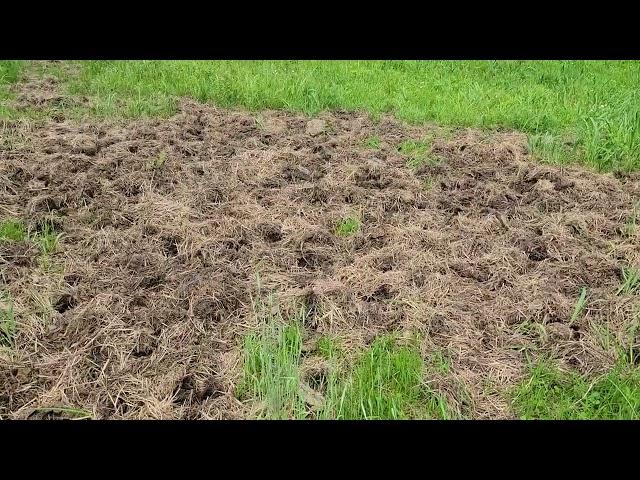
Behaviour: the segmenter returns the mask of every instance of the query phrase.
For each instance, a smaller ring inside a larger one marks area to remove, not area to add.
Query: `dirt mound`
[[[640,263],[637,236],[622,232],[640,192],[638,178],[617,178],[577,169],[540,165],[528,157],[525,139],[512,133],[483,134],[465,129],[448,139],[438,138],[436,129],[410,127],[387,117],[376,123],[364,115],[338,112],[321,116],[320,123],[292,113],[265,112],[257,116],[184,101],[174,118],[128,122],[52,123],[31,127],[29,142],[0,149],[0,202],[36,231],[48,220],[62,236],[51,266],[44,268],[33,245],[6,244],[0,247],[3,287],[13,296],[18,327],[14,347],[0,356],[0,414],[4,417],[65,416],[48,407],[70,404],[98,418],[237,418],[245,412],[234,396],[240,337],[252,320],[251,299],[273,291],[284,305],[297,300],[313,306],[307,329],[320,333],[333,332],[362,343],[387,330],[417,330],[423,334],[425,350],[444,349],[451,358],[453,374],[466,385],[477,418],[511,416],[504,391],[521,377],[530,350],[552,355],[583,371],[609,366],[614,358],[599,342],[594,324],[623,332],[639,302],[633,295],[616,295],[622,267]],[[427,160],[412,169],[397,145],[435,135]],[[584,286],[590,297],[586,313],[571,323],[572,310]],[[357,218],[359,227],[353,235],[336,235],[337,224],[346,217]],[[365,148],[365,140],[377,134],[381,148]],[[6,131],[19,133],[20,124],[5,124]]]

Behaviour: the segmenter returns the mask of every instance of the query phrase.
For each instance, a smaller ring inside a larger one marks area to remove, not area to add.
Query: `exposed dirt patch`
[[[511,415],[504,391],[522,376],[527,351],[550,354],[584,371],[606,368],[614,359],[599,343],[593,324],[623,332],[638,304],[636,297],[615,295],[622,266],[640,261],[637,238],[619,232],[640,195],[638,178],[594,174],[583,170],[539,165],[527,156],[525,139],[512,133],[483,134],[465,129],[451,139],[434,141],[432,153],[442,161],[413,170],[396,148],[402,141],[422,139],[426,131],[386,117],[376,124],[364,115],[339,112],[322,116],[320,124],[298,115],[263,111],[260,123],[250,113],[222,110],[185,100],[174,118],[123,123],[96,122],[79,124],[53,121],[31,128],[30,142],[0,149],[0,202],[34,228],[53,217],[62,236],[52,262],[60,269],[43,272],[32,244],[0,246],[3,287],[14,297],[19,326],[14,349],[0,355],[0,416],[26,418],[37,409],[72,405],[99,418],[237,418],[245,412],[234,396],[239,339],[252,320],[251,297],[274,291],[285,305],[295,299],[312,303],[314,313],[309,328],[362,342],[389,330],[418,330],[425,338],[425,349],[443,349],[450,355],[454,374],[465,379],[477,418],[503,418]],[[335,236],[335,224],[352,214],[360,218],[360,230],[352,236]],[[569,327],[572,310],[583,286],[590,292],[585,314]],[[362,145],[372,135],[380,136],[381,148],[373,151]],[[258,273],[262,292],[256,291]]]

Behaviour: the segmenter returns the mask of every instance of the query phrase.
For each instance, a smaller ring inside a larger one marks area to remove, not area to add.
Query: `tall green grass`
[[[10,109],[7,103],[11,97],[9,93],[8,86],[18,80],[22,70],[27,63],[23,61],[9,60],[0,60],[0,118],[8,116],[10,112]]]
[[[80,75],[71,81],[71,92],[90,95],[95,99],[93,113],[104,116],[119,115],[132,116],[167,115],[175,111],[177,97],[186,96],[223,106],[240,107],[256,110],[271,108],[301,111],[311,115],[327,109],[364,110],[376,115],[389,111],[410,122],[434,121],[445,125],[490,128],[505,127],[529,133],[536,152],[548,159],[557,161],[578,160],[603,170],[622,170],[639,168],[640,164],[640,62],[634,61],[92,61],[83,63]]]
[[[317,354],[326,359],[331,367],[323,375],[321,391],[312,390],[320,385],[309,385],[302,373],[302,351],[305,316],[305,310],[301,309],[293,319],[286,320],[270,301],[268,305],[258,304],[256,309],[260,322],[259,328],[245,336],[243,348],[243,376],[236,392],[238,398],[249,403],[256,418],[271,419],[398,419],[421,418],[452,418],[445,398],[430,389],[424,382],[425,364],[415,344],[400,345],[393,336],[381,336],[369,348],[348,359],[333,341],[324,336],[316,343]]]
[[[640,419],[640,370],[622,362],[610,371],[593,379],[588,379],[574,372],[565,372],[547,362],[539,362],[532,366],[529,377],[515,390],[513,402],[515,412],[523,419],[553,419],[558,420],[581,419]]]

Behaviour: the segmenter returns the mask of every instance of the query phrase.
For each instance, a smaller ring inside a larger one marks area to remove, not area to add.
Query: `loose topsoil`
[[[13,299],[17,327],[12,346],[0,349],[0,418],[60,418],[84,413],[95,418],[239,418],[250,414],[235,397],[242,337],[255,322],[251,301],[273,293],[283,307],[303,303],[310,309],[305,329],[310,336],[331,333],[355,348],[386,332],[418,332],[424,354],[442,350],[452,361],[452,378],[466,390],[468,414],[477,418],[508,418],[513,415],[506,392],[525,374],[529,359],[546,355],[586,374],[610,368],[616,357],[601,335],[606,329],[621,341],[635,342],[625,335],[639,305],[637,296],[617,293],[623,267],[640,264],[638,234],[624,229],[640,196],[639,176],[617,176],[540,164],[528,156],[525,137],[513,133],[460,130],[446,136],[435,127],[411,127],[386,116],[376,122],[363,114],[336,112],[314,119],[282,112],[246,113],[183,101],[176,115],[168,119],[76,123],[59,119],[40,123],[4,122],[0,150],[0,216],[21,219],[30,228],[32,240],[0,242],[1,286]],[[413,169],[398,148],[403,141],[432,138],[428,161]],[[34,239],[48,221],[60,236],[58,250],[43,260]],[[336,226],[345,217],[357,217],[361,228],[351,236],[336,235]],[[582,287],[587,287],[587,308],[570,321]],[[365,140],[378,135],[380,148],[367,148]]]

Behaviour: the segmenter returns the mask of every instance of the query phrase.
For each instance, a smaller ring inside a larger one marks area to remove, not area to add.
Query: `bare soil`
[[[638,237],[623,230],[640,195],[639,176],[600,175],[583,169],[543,165],[528,156],[525,137],[511,132],[484,133],[465,129],[444,137],[436,127],[412,127],[386,116],[376,122],[361,113],[332,112],[315,119],[283,112],[252,113],[219,109],[185,100],[173,118],[130,121],[87,121],[5,122],[0,147],[0,201],[3,216],[20,218],[36,233],[48,219],[61,235],[58,249],[44,265],[34,241],[0,243],[1,287],[13,296],[18,327],[13,348],[0,349],[0,416],[4,418],[55,418],[69,415],[53,407],[74,407],[96,418],[243,418],[250,410],[235,398],[242,337],[255,322],[251,300],[273,292],[285,309],[303,301],[309,308],[308,336],[331,333],[355,348],[388,331],[419,332],[424,355],[440,350],[452,359],[451,379],[466,392],[465,409],[476,418],[511,418],[507,391],[522,378],[529,358],[545,354],[585,373],[603,370],[615,362],[615,353],[602,338],[603,327],[623,341],[639,302],[633,295],[616,295],[623,266],[640,264]],[[434,137],[430,157],[437,160],[413,170],[397,147],[402,141]],[[360,218],[360,232],[346,237],[335,235],[336,224],[347,215]],[[588,287],[588,306],[574,323],[569,322],[582,287]],[[365,140],[375,134],[382,140],[378,150],[365,147]]]

